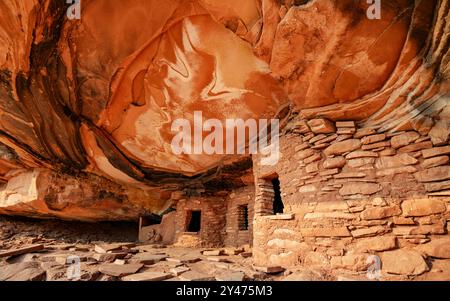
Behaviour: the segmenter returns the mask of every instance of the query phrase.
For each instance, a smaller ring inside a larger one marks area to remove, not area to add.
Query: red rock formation
[[[115,197],[115,205],[104,205],[111,214],[91,213],[89,219],[133,219],[144,211],[161,211],[167,206],[168,190],[179,190],[185,187],[219,190],[228,185],[240,186],[249,167],[248,158],[213,155],[175,155],[170,148],[172,122],[178,118],[193,120],[193,111],[202,111],[204,118],[215,118],[222,121],[228,118],[267,118],[276,116],[287,104],[307,120],[319,115],[334,120],[356,120],[366,127],[394,131],[415,130],[423,135],[430,133],[434,144],[446,144],[449,137],[450,109],[448,102],[450,65],[449,42],[450,25],[446,21],[450,8],[448,0],[411,1],[405,0],[383,1],[381,20],[370,20],[366,17],[367,1],[330,1],[257,0],[245,1],[189,0],[82,1],[81,20],[70,20],[65,16],[69,5],[59,0],[16,0],[0,2],[0,181],[17,181],[38,169],[49,169],[56,175],[71,176],[93,189],[107,177],[115,188],[108,191],[141,189],[147,193],[123,196],[133,209],[121,214],[111,209],[122,202]],[[11,207],[8,196],[15,191],[9,182],[0,200],[0,213],[41,214],[66,218],[85,218],[92,205],[84,203],[82,197],[71,196],[71,208],[53,204],[45,194],[34,196],[32,213],[20,206]]]

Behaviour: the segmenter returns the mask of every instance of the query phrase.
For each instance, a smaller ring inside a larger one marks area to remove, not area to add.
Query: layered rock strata
[[[447,145],[449,118],[449,24],[447,20],[450,4],[448,0],[410,1],[402,0],[382,1],[381,18],[372,20],[367,17],[368,1],[339,0],[285,1],[270,0],[232,1],[198,0],[137,0],[130,3],[103,0],[81,1],[81,19],[69,20],[66,15],[70,5],[61,0],[19,0],[0,3],[0,182],[15,180],[19,172],[25,175],[38,168],[61,174],[70,182],[77,180],[78,174],[103,184],[103,178],[116,183],[124,190],[141,189],[143,194],[154,191],[144,203],[130,199],[139,210],[161,213],[169,204],[167,195],[174,191],[195,190],[207,192],[229,190],[246,185],[243,179],[251,167],[248,157],[198,154],[175,155],[170,148],[174,134],[170,128],[175,119],[184,118],[193,126],[194,111],[201,111],[205,119],[250,118],[284,118],[288,108],[307,120],[322,116],[332,121],[358,121],[364,129],[376,127],[380,135],[414,131],[424,137],[429,133],[434,145]],[[379,160],[374,157],[353,158],[349,164],[354,166],[377,161],[381,173],[413,170],[414,166],[402,164],[413,160],[409,157]],[[333,147],[371,151],[387,147],[389,139],[377,136],[364,141],[348,141]],[[0,212],[27,215],[56,216],[49,208],[38,206],[31,212],[23,206],[9,207],[9,197],[0,199]],[[340,188],[344,196],[377,191],[382,182]],[[398,147],[417,151],[430,148],[430,141],[426,140]],[[89,210],[82,198],[73,198],[72,205],[82,211]],[[65,213],[63,208],[59,215],[76,219],[86,216],[74,210]],[[445,157],[432,156],[423,165],[443,164]],[[445,172],[438,168],[430,174],[419,174],[420,178],[431,176],[441,178]],[[319,149],[331,141],[329,136],[314,148]],[[344,128],[337,134],[352,135],[352,131]],[[323,127],[322,134],[327,135],[328,124],[312,126]],[[340,166],[339,158],[326,164]],[[107,214],[98,213],[98,218],[108,218]],[[325,151],[331,155],[337,151],[332,148]],[[333,174],[334,170],[327,170],[325,176]],[[392,198],[400,193],[392,190]],[[137,213],[127,217],[137,219]],[[313,163],[308,170],[316,169]]]

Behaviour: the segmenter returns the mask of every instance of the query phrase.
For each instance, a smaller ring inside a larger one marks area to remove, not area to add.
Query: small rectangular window
[[[271,181],[273,186],[274,192],[275,194],[273,202],[273,211],[274,215],[284,213],[284,205],[281,197],[281,193],[280,182],[278,178],[279,177],[275,178]]]
[[[248,230],[248,205],[241,205],[239,206],[238,207],[238,218],[239,230],[242,231]]]

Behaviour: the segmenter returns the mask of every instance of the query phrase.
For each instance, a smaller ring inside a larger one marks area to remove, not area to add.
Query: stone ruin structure
[[[378,132],[372,128],[360,128],[350,121],[332,123],[325,119],[297,120],[282,138],[282,158],[277,166],[269,168],[258,165],[258,158],[253,161],[256,187],[253,251],[255,264],[289,266],[301,264],[330,266],[334,269],[349,269],[355,271],[366,271],[370,263],[368,256],[376,254],[380,257],[386,272],[395,274],[420,275],[429,269],[419,252],[423,252],[429,257],[446,258],[442,251],[449,248],[448,229],[450,192],[448,186],[450,146],[439,138],[421,134],[414,130],[397,133]],[[273,202],[273,187],[271,181],[275,176],[281,183],[281,196],[284,206],[284,215],[274,215],[270,207]]]
[[[81,20],[66,20],[68,5],[58,0],[17,0],[0,5],[0,214],[88,221],[115,220],[140,220],[140,240],[197,248],[252,245],[254,265],[292,267],[301,265],[358,271],[366,271],[374,254],[381,259],[383,271],[394,275],[415,276],[427,272],[435,259],[450,259],[449,221],[450,217],[450,21],[450,0],[405,1],[382,1],[382,19],[372,21],[365,16],[369,5],[364,1],[313,0],[309,1],[279,0],[224,1],[208,0],[138,0],[128,4],[97,0],[83,4]],[[171,122],[181,117],[192,120],[193,111],[202,111],[205,118],[277,118],[281,120],[280,159],[275,166],[262,165],[260,155],[175,155],[170,151]]]
[[[395,133],[381,133],[372,128],[360,128],[352,121],[331,122],[327,119],[319,118],[307,121],[296,116],[288,124],[281,138],[281,159],[276,166],[261,166],[256,155],[253,160],[254,184],[234,190],[228,196],[209,198],[200,197],[182,198],[176,203],[176,211],[165,216],[161,224],[147,227],[162,232],[161,238],[164,242],[193,247],[209,247],[253,245],[253,257],[255,265],[292,267],[301,264],[359,271],[366,271],[370,265],[369,256],[375,254],[379,255],[387,272],[402,275],[419,275],[429,270],[420,253],[430,257],[447,258],[450,245],[448,220],[450,208],[450,184],[448,180],[450,167],[448,137],[444,143],[440,136],[424,135],[412,130]],[[191,230],[193,219],[197,219],[194,212],[201,214],[201,224]],[[276,206],[281,200],[282,206]]]

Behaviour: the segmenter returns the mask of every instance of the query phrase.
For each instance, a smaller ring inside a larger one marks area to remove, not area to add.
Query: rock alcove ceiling
[[[167,208],[171,192],[187,188],[212,193],[243,185],[250,180],[251,160],[245,156],[205,155],[175,155],[170,148],[172,138],[171,123],[178,118],[193,120],[193,111],[202,111],[204,119],[289,117],[294,114],[306,119],[322,117],[335,121],[354,120],[362,127],[372,127],[383,133],[414,130],[426,136],[434,127],[448,128],[450,120],[449,91],[450,2],[446,0],[410,1],[406,0],[382,1],[382,19],[372,21],[366,17],[367,1],[339,0],[294,1],[290,0],[249,0],[245,1],[185,0],[81,1],[81,20],[69,20],[65,15],[70,5],[60,0],[15,0],[0,2],[0,179],[2,183],[0,213],[93,220],[116,219],[134,219],[144,212],[160,212]]]

